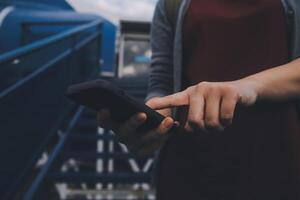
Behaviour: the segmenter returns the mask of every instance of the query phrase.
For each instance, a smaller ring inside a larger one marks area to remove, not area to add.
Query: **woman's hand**
[[[255,103],[257,98],[257,94],[254,88],[255,84],[252,80],[242,79],[241,80],[229,82],[202,82],[196,85],[192,86],[181,92],[165,97],[153,99],[149,102],[152,106],[153,109],[162,109],[185,105],[189,105],[188,118],[185,127],[186,131],[191,131],[199,129],[206,131],[213,130],[218,130],[222,131],[225,127],[230,125],[233,119],[236,105],[239,104],[249,106]]]
[[[130,151],[132,151],[140,155],[146,155],[152,153],[160,147],[164,143],[167,138],[169,132],[175,123],[171,117],[171,109],[156,110],[160,113],[166,117],[158,127],[145,133],[137,132],[137,129],[146,121],[147,117],[145,113],[139,113],[133,116],[129,119],[123,124],[119,124],[115,122],[111,119],[109,110],[105,109],[99,111],[98,116],[98,121],[100,126],[104,128],[113,130],[116,134],[116,135],[120,142],[126,144]],[[151,104],[147,103],[148,106],[151,107]],[[138,135],[143,135],[143,137],[138,137]]]

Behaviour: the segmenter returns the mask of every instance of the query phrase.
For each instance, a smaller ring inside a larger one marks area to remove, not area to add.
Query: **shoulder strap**
[[[175,30],[178,16],[179,9],[181,4],[182,0],[165,0],[165,9],[167,17],[173,29],[174,30]]]

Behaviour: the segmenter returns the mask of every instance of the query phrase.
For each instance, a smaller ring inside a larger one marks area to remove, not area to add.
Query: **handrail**
[[[18,81],[14,84],[3,91],[0,91],[0,100],[6,96],[14,91],[16,91],[16,89],[20,87],[25,83],[33,78],[37,76],[44,71],[50,67],[55,63],[56,63],[63,58],[67,57],[66,56],[70,55],[71,51],[72,50],[68,50],[66,51],[58,56],[58,57],[47,63],[47,64],[40,68],[36,70],[32,73]]]
[[[2,91],[0,91],[0,100],[7,95],[13,91],[14,91],[23,84],[28,81],[37,76],[44,71],[53,65],[53,64],[58,62],[59,61],[72,53],[72,51],[70,50],[66,50],[65,52],[61,54],[51,61],[46,64],[40,68],[36,70],[27,76],[19,80],[11,86],[6,89]],[[76,46],[82,46],[98,36],[99,34],[100,33],[96,33],[92,35],[84,41],[78,45]],[[80,47],[74,47],[77,49]]]
[[[83,25],[71,29],[46,38],[27,45],[11,51],[4,54],[0,55],[0,65],[4,63],[9,62],[13,60],[18,57],[21,57],[25,55],[33,52],[43,48],[53,43],[58,42],[68,37],[75,35],[84,30],[95,26],[98,26],[104,21],[99,19]]]
[[[39,172],[37,176],[33,182],[32,185],[26,193],[23,199],[25,200],[29,200],[33,199],[35,193],[39,188],[41,185],[41,183],[49,171],[53,163],[57,158],[63,147],[66,141],[70,136],[72,134],[72,130],[75,126],[81,115],[84,109],[82,106],[78,108],[75,114],[70,121],[65,131],[64,130],[64,134],[61,138],[57,144],[54,148],[49,157],[47,162],[40,172]]]
[[[21,24],[24,26],[35,26],[52,25],[81,25],[85,24],[91,20],[87,20],[85,21],[67,21],[69,22],[61,21],[44,21],[24,22]]]

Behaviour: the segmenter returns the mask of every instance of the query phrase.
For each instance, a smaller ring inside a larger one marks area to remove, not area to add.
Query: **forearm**
[[[278,67],[272,68],[250,76],[241,80],[251,82],[257,94],[257,101],[264,100],[278,101],[293,100],[300,99],[300,59],[297,59],[289,63]]]

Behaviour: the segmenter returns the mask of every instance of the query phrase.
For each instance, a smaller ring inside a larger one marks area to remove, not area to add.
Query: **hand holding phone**
[[[70,86],[68,90],[68,97],[78,103],[86,106],[99,112],[99,119],[100,125],[106,126],[114,131],[123,143],[127,144],[131,149],[139,151],[143,154],[147,153],[160,146],[167,137],[168,133],[174,126],[174,120],[161,114],[163,111],[158,112],[152,109],[148,106],[135,100],[135,99],[131,97],[124,91],[107,81],[101,80],[97,80]]]
[[[170,135],[172,127],[174,126],[174,122],[172,118],[167,117],[163,120],[159,126],[151,130],[143,132],[140,131],[139,127],[142,126],[145,121],[147,116],[143,113],[139,113],[132,116],[125,122],[121,124],[116,123],[111,119],[109,110],[104,109],[99,112],[98,117],[99,124],[103,127],[106,127],[113,130],[116,134],[119,141],[127,145],[130,151],[134,152],[141,156],[150,154],[161,147]],[[171,111],[162,110],[164,111],[158,111],[163,115],[170,116]]]

